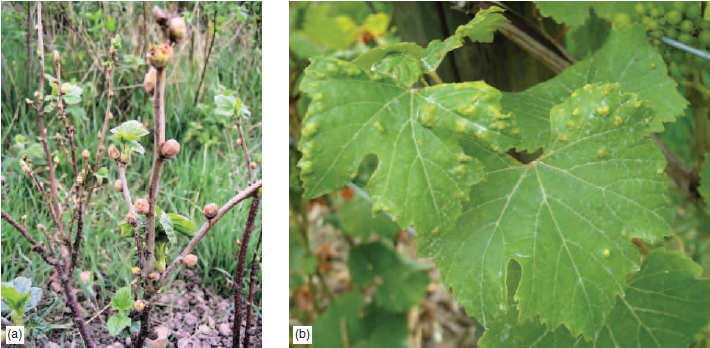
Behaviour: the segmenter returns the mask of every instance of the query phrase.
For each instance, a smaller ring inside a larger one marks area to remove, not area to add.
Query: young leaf
[[[12,280],[7,284],[15,289],[17,293],[21,295],[30,294],[23,308],[25,312],[30,310],[38,305],[42,295],[42,289],[37,287],[31,287],[32,283],[31,279],[25,277],[19,276]],[[3,300],[2,310],[7,310],[9,309]]]
[[[109,330],[109,335],[112,336],[118,335],[123,329],[131,326],[131,319],[124,315],[112,315],[108,320],[106,325]]]
[[[123,287],[118,289],[115,295],[111,301],[111,306],[113,310],[120,311],[121,313],[124,311],[130,310],[133,306],[134,301],[131,296],[131,291],[130,287]]]
[[[222,116],[230,117],[234,116],[237,105],[237,97],[233,95],[218,95],[214,97],[216,108],[214,109],[215,115]]]
[[[29,292],[21,294],[9,283],[3,283],[0,290],[2,298],[2,304],[3,310],[11,310],[17,313],[20,318],[25,312],[24,308],[30,297],[30,293]]]
[[[80,103],[81,101],[82,88],[74,84],[69,84],[68,90],[66,94],[62,96],[63,100],[66,104],[67,105],[71,105]]]
[[[108,179],[108,171],[106,167],[101,167],[95,174],[96,177],[102,180]]]
[[[174,230],[171,217],[166,213],[161,211],[156,213],[159,217],[159,222],[167,236],[171,244],[175,244],[177,242],[177,238],[175,234],[175,230]]]
[[[196,227],[194,222],[186,217],[177,214],[169,213],[167,214],[171,220],[174,230],[188,237],[193,237],[196,231]]]
[[[695,335],[707,326],[710,316],[710,300],[707,295],[710,291],[710,279],[696,279],[702,272],[701,267],[680,253],[669,252],[659,249],[648,256],[643,263],[640,271],[629,280],[624,297],[617,297],[614,308],[606,319],[604,327],[596,336],[592,342],[586,342],[581,335],[575,338],[563,324],[554,330],[550,330],[536,319],[518,323],[518,310],[512,310],[499,322],[493,323],[479,342],[481,347],[528,347],[532,348],[603,347],[687,347],[693,342]]]
[[[544,154],[530,164],[521,164],[503,155],[480,156],[486,166],[486,182],[475,186],[465,212],[457,222],[457,227],[440,235],[417,233],[418,243],[424,257],[435,255],[437,267],[446,285],[454,289],[457,300],[466,306],[467,312],[487,326],[505,313],[510,306],[505,293],[506,268],[510,259],[515,258],[522,266],[522,280],[516,294],[522,320],[539,315],[550,328],[564,323],[576,335],[581,333],[590,340],[600,330],[616,296],[623,293],[627,273],[638,270],[639,251],[629,240],[633,237],[654,240],[670,233],[667,180],[663,173],[667,161],[651,139],[645,139],[653,112],[633,94],[621,94],[619,84],[585,86],[573,93],[573,97],[551,110],[552,136]],[[468,145],[472,154],[476,145],[472,142]]]
[[[554,78],[520,93],[503,93],[502,105],[505,112],[513,112],[526,140],[517,149],[534,151],[547,143],[550,137],[550,109],[568,98],[574,90],[591,83],[619,83],[623,92],[637,93],[640,100],[647,100],[649,106],[656,112],[650,129],[655,132],[663,131],[663,122],[673,122],[676,116],[683,114],[687,102],[677,91],[677,84],[667,73],[666,64],[656,50],[648,41],[644,28],[640,26],[623,26],[614,30],[602,48],[589,58],[570,67]]]
[[[494,32],[504,26],[504,22],[508,21],[501,13],[503,9],[496,6],[491,6],[490,8],[479,11],[470,22],[457,28],[455,35],[442,42],[439,40],[432,40],[424,52],[424,56],[421,58],[424,69],[431,72],[435,71],[443,60],[447,53],[462,46],[464,42],[464,38],[467,37],[473,42],[489,43],[493,41]]]
[[[136,140],[150,133],[146,128],[145,128],[141,122],[134,120],[129,120],[116,127],[111,129],[111,133],[115,135],[117,138],[123,142],[129,142],[133,140]]]
[[[397,43],[383,47],[375,48],[365,53],[352,62],[365,70],[377,71],[382,74],[390,75],[398,81],[401,85],[410,86],[419,80],[422,73],[422,69],[420,60],[424,53],[424,49],[414,43]]]
[[[400,86],[390,76],[363,70],[356,65],[332,58],[315,58],[300,87],[312,97],[304,127],[300,149],[303,155],[299,165],[307,197],[316,197],[346,185],[357,172],[359,161],[368,154],[377,154],[381,163],[368,184],[372,197],[374,210],[390,211],[401,226],[415,225],[423,230],[431,231],[439,226],[448,227],[461,212],[461,200],[466,198],[470,186],[481,180],[482,167],[479,161],[464,154],[458,142],[458,138],[478,136],[494,150],[505,150],[517,144],[518,138],[514,120],[499,111],[500,92],[482,82],[453,84],[413,90]]]

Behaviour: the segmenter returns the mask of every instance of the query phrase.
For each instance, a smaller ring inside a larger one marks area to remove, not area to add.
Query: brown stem
[[[25,63],[26,82],[25,87],[25,98],[30,98],[30,76],[32,60],[32,53],[31,49],[32,37],[32,26],[33,24],[31,6],[32,8],[30,1],[27,4],[27,40],[26,44],[27,50],[27,59]]]
[[[39,85],[40,96],[38,97],[36,109],[38,116],[40,128],[40,137],[43,147],[49,170],[50,192],[50,197],[51,203],[54,209],[53,219],[58,230],[63,234],[63,226],[59,218],[62,214],[57,199],[57,186],[55,176],[54,167],[47,141],[47,132],[44,121],[43,99],[44,83],[45,79],[43,42],[41,12],[41,2],[37,3],[37,13],[38,49],[40,72],[40,87]]]
[[[29,234],[25,228],[10,216],[3,210],[1,213],[2,219],[6,221],[16,229],[20,232],[20,234],[32,244],[32,249],[38,252],[43,259],[50,265],[55,266],[58,264],[57,260],[51,257],[48,252],[44,245],[36,240]]]
[[[86,209],[90,204],[93,193],[98,185],[99,178],[95,176],[98,171],[105,148],[104,143],[109,126],[109,122],[113,117],[110,111],[112,101],[114,96],[113,87],[113,75],[115,66],[118,60],[116,49],[110,48],[111,55],[109,65],[105,72],[105,77],[108,82],[108,97],[103,126],[100,136],[95,157],[95,163],[93,171],[94,176],[91,183],[88,188],[87,195],[85,200],[81,200],[81,194],[79,197],[79,204],[77,205],[78,213],[77,231],[72,250],[72,268],[76,265],[78,254],[83,238],[83,231]],[[88,177],[89,173],[89,165],[87,164],[86,176]]]
[[[71,153],[70,161],[72,165],[74,174],[74,179],[76,180],[78,176],[78,169],[76,157],[76,149],[74,135],[74,127],[70,126],[67,121],[65,110],[65,108],[62,97],[63,95],[62,91],[61,72],[61,65],[59,60],[55,60],[55,67],[57,83],[58,88],[59,92],[57,96],[57,104],[58,116],[60,120],[62,120],[70,143]]]
[[[73,289],[71,280],[65,271],[60,267],[54,267],[57,269],[63,288],[67,304],[70,308],[72,314],[72,318],[84,341],[84,343],[87,347],[94,348],[95,346],[88,327],[85,323],[84,319]]]
[[[194,104],[197,105],[199,98],[200,90],[205,76],[206,68],[210,58],[212,52],[213,46],[217,32],[216,21],[217,15],[216,10],[213,15],[213,24],[214,32],[212,36],[208,52],[205,61],[203,65],[200,81],[198,85],[194,101]]]
[[[120,161],[115,161],[118,165],[119,175],[122,188],[122,191],[129,213],[134,211],[133,205],[130,193],[127,184],[125,173],[125,164]],[[134,236],[136,242],[139,259],[139,266],[142,271],[144,269],[144,260],[145,256],[144,251],[144,246],[140,236],[140,229],[137,224],[133,226]],[[142,272],[141,273],[142,279],[146,279],[143,276]]]
[[[241,116],[237,115],[237,119],[236,124],[238,128],[239,133],[242,147],[245,153],[247,161],[248,175],[248,185],[251,185],[253,178],[253,171],[251,165],[252,161],[251,160],[250,154],[246,140],[243,130]]]
[[[146,250],[148,254],[146,256],[145,269],[142,270],[144,279],[153,270],[154,260],[153,252],[155,241],[155,218],[157,195],[159,190],[160,180],[164,163],[164,159],[160,152],[162,145],[165,141],[164,97],[166,68],[156,68],[156,79],[153,100],[154,126],[154,147],[153,166],[147,194],[148,193],[149,211],[146,215]]]
[[[157,287],[162,287],[182,263],[183,258],[192,252],[197,245],[217,222],[230,210],[238,203],[246,199],[255,195],[258,189],[262,187],[262,181],[260,180],[235,196],[231,199],[219,209],[217,214],[214,218],[207,220],[181,253],[173,261],[166,269],[160,279]]]
[[[255,291],[256,286],[255,286],[257,274],[261,262],[261,258],[257,259],[259,249],[261,244],[263,231],[259,235],[258,241],[256,246],[254,252],[252,259],[252,266],[250,276],[249,289],[247,303],[246,315],[245,336],[243,342],[243,347],[248,348],[250,345],[250,330],[253,307],[253,299]]]
[[[244,312],[242,294],[242,288],[247,252],[252,230],[253,230],[260,201],[260,197],[256,196],[253,199],[242,238],[241,243],[237,267],[237,273],[234,280],[235,284],[235,313],[233,325],[233,336],[232,347],[239,347],[239,340],[241,332],[241,322]],[[248,327],[244,329],[248,331]]]

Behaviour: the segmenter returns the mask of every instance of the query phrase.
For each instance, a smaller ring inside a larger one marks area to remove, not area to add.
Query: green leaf
[[[402,86],[410,86],[419,80],[422,74],[422,69],[420,60],[424,53],[424,49],[414,43],[397,43],[382,47],[373,49],[365,53],[352,62],[365,70],[375,71],[394,77]]]
[[[393,312],[389,310],[378,307],[375,305],[371,304],[366,307],[363,320],[366,333],[366,339],[355,346],[359,348],[375,348],[379,347],[386,348],[395,347],[406,348],[410,346],[406,342],[409,335],[407,312]]]
[[[570,35],[573,42],[574,50],[572,51],[578,58],[586,58],[590,56],[595,52],[601,48],[608,37],[611,29],[608,23],[596,15],[593,14],[585,21],[584,25],[572,31]]]
[[[372,14],[365,18],[364,22],[361,26],[361,29],[366,30],[376,36],[379,36],[385,33],[390,23],[390,16],[386,13],[375,13],[377,14]]]
[[[379,213],[373,216],[371,203],[362,197],[355,197],[350,201],[345,203],[341,206],[339,214],[342,222],[342,231],[353,237],[358,237],[362,240],[367,240],[373,232],[385,239],[393,239],[400,230],[402,229],[385,214]]]
[[[237,103],[237,97],[233,95],[218,95],[214,97],[214,99],[216,106],[215,111],[214,109],[215,115],[222,116],[230,117],[234,116]]]
[[[134,301],[131,296],[131,291],[130,287],[123,287],[118,289],[111,301],[111,305],[112,309],[121,312],[129,310],[133,307]]]
[[[542,15],[546,17],[552,17],[558,23],[567,25],[576,28],[583,25],[584,23],[591,14],[591,9],[594,9],[596,14],[601,18],[612,20],[616,14],[621,13],[634,14],[633,7],[636,1],[585,1],[565,2],[543,1],[537,1],[536,4]]]
[[[437,267],[447,287],[452,287],[458,301],[466,306],[467,313],[474,316],[486,327],[500,317],[510,308],[505,291],[506,267],[512,257],[522,265],[522,280],[516,294],[523,320],[539,315],[548,326],[556,327],[563,323],[576,335],[582,333],[590,339],[601,329],[606,315],[612,308],[615,296],[623,293],[627,273],[637,270],[639,261],[638,249],[629,240],[634,237],[653,241],[670,233],[667,179],[664,174],[665,159],[652,140],[646,138],[652,110],[634,94],[621,94],[619,84],[586,86],[573,93],[571,98],[552,109],[551,139],[542,156],[529,164],[521,164],[504,155],[479,156],[486,167],[486,182],[475,186],[456,228],[439,235],[416,232],[421,257],[435,256]],[[468,152],[474,154],[478,145],[473,141],[466,145]]]
[[[119,223],[120,232],[122,237],[134,237],[133,228],[125,219],[122,219]]]
[[[19,295],[29,294],[27,301],[23,307],[23,311],[26,312],[36,307],[39,303],[41,299],[43,292],[41,288],[36,287],[32,287],[32,280],[25,277],[20,276],[4,284],[12,287],[16,290]],[[11,309],[2,300],[2,310],[6,310]]]
[[[428,285],[430,281],[426,267],[406,260],[391,247],[383,242],[374,242],[358,245],[350,249],[348,265],[353,284],[366,286],[377,276],[381,281],[374,298],[374,303],[378,306],[392,311],[405,312],[413,306],[418,304],[426,294]]]
[[[568,68],[555,78],[519,93],[503,93],[502,105],[505,112],[513,112],[526,140],[517,149],[534,151],[547,144],[550,138],[550,109],[568,98],[573,91],[589,83],[619,83],[625,93],[629,92],[638,94],[640,100],[647,100],[656,115],[650,128],[654,132],[662,132],[664,128],[661,122],[673,122],[678,115],[682,115],[687,102],[676,90],[677,83],[667,74],[665,62],[648,40],[644,29],[640,26],[623,26],[613,30],[604,46],[591,57]]]
[[[552,1],[536,1],[536,4],[542,15],[546,17],[552,17],[557,23],[566,24],[572,27],[582,26],[586,20],[590,15],[590,9],[594,6],[594,1],[586,1],[564,2],[560,3]]]
[[[3,310],[11,310],[17,313],[20,318],[25,312],[24,308],[29,299],[31,294],[29,293],[20,294],[10,283],[3,283],[0,291],[2,296]]]
[[[328,16],[329,5],[316,5],[308,8],[305,13],[305,19],[303,27],[303,33],[307,35],[311,41],[317,44],[324,44],[333,50],[344,50],[350,47],[356,41],[358,28],[351,18],[343,15],[335,17]]]
[[[143,146],[136,140],[132,140],[132,141],[126,143],[125,146],[126,150],[130,151],[131,152],[136,152],[140,154],[144,154],[145,150]]]
[[[392,77],[375,72],[365,71],[353,64],[332,58],[316,58],[307,70],[300,88],[313,98],[304,125],[300,147],[303,156],[299,164],[306,197],[316,197],[344,186],[356,175],[359,162],[368,154],[376,154],[381,162],[368,184],[375,211],[390,211],[401,226],[416,225],[418,229],[430,231],[438,227],[448,228],[461,213],[461,200],[466,198],[469,186],[481,180],[482,168],[479,161],[464,154],[457,139],[467,136],[475,136],[486,141],[493,150],[508,149],[519,142],[513,119],[499,111],[500,92],[481,82],[453,84],[413,90],[398,85]]]
[[[168,213],[168,215],[171,220],[174,230],[188,237],[193,237],[196,231],[196,227],[194,222],[186,217],[182,216],[178,214]]]
[[[496,6],[491,6],[490,8],[481,10],[477,13],[473,20],[466,24],[458,27],[454,36],[450,37],[443,41],[437,40],[433,40],[427,47],[421,60],[425,71],[435,72],[447,53],[462,46],[464,42],[464,38],[467,37],[473,42],[489,43],[493,41],[495,31],[503,27],[504,23],[509,21],[500,13],[504,10]]]
[[[353,344],[362,339],[364,332],[363,321],[360,315],[364,305],[364,300],[363,295],[356,291],[352,291],[338,297],[334,302],[329,305],[325,313],[317,318],[313,323],[313,331],[319,333],[318,340],[318,346],[337,348],[344,348],[343,339],[345,337]]]
[[[160,217],[159,221],[171,244],[177,243],[177,237],[174,230],[171,217],[166,213],[162,211],[156,214]]]
[[[150,132],[144,127],[142,123],[136,120],[130,120],[124,122],[120,125],[112,129],[111,128],[111,133],[115,135],[117,138],[123,142],[128,142],[139,139],[146,135]]]
[[[66,104],[67,105],[71,105],[80,103],[81,101],[82,88],[77,85],[73,84],[67,84],[69,85],[68,90],[66,94],[62,96],[63,100]]]
[[[106,325],[109,330],[109,335],[112,336],[118,335],[124,329],[131,326],[131,319],[124,315],[112,315],[108,320]]]
[[[106,167],[101,167],[95,174],[96,177],[102,180],[107,179],[108,179],[108,171]]]
[[[481,347],[529,347],[534,348],[601,347],[687,347],[694,341],[694,337],[706,327],[710,318],[710,279],[697,279],[703,270],[700,266],[680,253],[669,252],[659,249],[648,256],[643,263],[639,272],[630,279],[623,297],[617,297],[614,308],[606,319],[604,327],[595,337],[594,344],[585,341],[580,337],[574,338],[565,326],[561,326],[552,331],[535,319],[519,323],[517,310],[512,310],[499,322],[493,324],[479,342]]]

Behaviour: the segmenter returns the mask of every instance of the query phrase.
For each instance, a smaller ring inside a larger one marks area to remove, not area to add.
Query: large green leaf
[[[435,40],[429,43],[424,53],[424,57],[421,58],[423,67],[426,71],[435,72],[447,53],[462,46],[464,42],[464,38],[467,37],[473,42],[489,43],[493,41],[495,31],[501,28],[507,20],[501,13],[503,9],[496,6],[491,6],[490,8],[479,11],[470,22],[457,28],[455,35],[450,37],[443,41]]]
[[[392,77],[362,69],[355,64],[332,58],[316,58],[307,70],[300,88],[313,98],[304,125],[300,147],[303,156],[299,164],[307,197],[316,197],[344,186],[356,175],[359,162],[368,154],[377,154],[380,162],[368,185],[375,210],[390,211],[401,226],[416,225],[419,229],[431,231],[439,227],[449,227],[461,212],[461,200],[466,199],[469,186],[481,180],[482,168],[478,160],[464,154],[457,140],[465,136],[475,136],[485,141],[492,150],[505,150],[518,143],[517,131],[509,114],[502,114],[499,110],[500,92],[481,82],[444,85],[416,90],[400,86]]]
[[[381,280],[374,298],[374,303],[378,306],[389,310],[402,312],[419,303],[426,294],[427,286],[430,282],[426,266],[406,260],[391,247],[382,242],[373,242],[358,245],[350,249],[348,265],[353,283],[363,286],[367,285],[377,277]]]
[[[680,253],[670,252],[666,253],[661,249],[649,255],[642,264],[641,270],[630,279],[624,297],[617,297],[614,309],[606,319],[604,327],[595,338],[594,343],[584,341],[581,336],[575,338],[564,325],[551,331],[536,319],[519,323],[517,310],[512,310],[499,322],[493,323],[479,342],[480,346],[500,348],[515,347],[545,348],[592,347],[602,348],[613,347],[686,348],[694,341],[694,336],[705,327],[710,319],[710,279],[696,279],[702,272],[701,267]]]
[[[668,182],[663,173],[666,161],[652,140],[645,139],[652,111],[633,94],[621,94],[619,84],[586,86],[573,93],[570,99],[552,109],[552,141],[542,156],[529,164],[521,164],[504,155],[492,154],[485,159],[475,141],[467,145],[467,152],[481,157],[487,171],[486,182],[474,186],[464,212],[454,229],[438,235],[417,232],[420,252],[425,257],[434,255],[444,283],[454,289],[457,300],[466,306],[467,312],[487,326],[506,312],[509,307],[505,291],[506,267],[513,257],[522,265],[523,276],[515,298],[520,301],[521,320],[538,315],[552,328],[564,323],[574,333],[592,337],[600,330],[617,294],[623,293],[626,274],[638,269],[638,249],[628,240],[634,236],[651,240],[670,234],[666,187]]]
[[[109,330],[109,335],[111,336],[118,335],[125,327],[130,327],[131,323],[131,319],[124,315],[112,315],[107,321],[106,325]]]
[[[568,68],[555,78],[519,93],[505,93],[501,102],[505,111],[514,113],[519,126],[526,139],[518,148],[533,151],[548,144],[550,137],[550,109],[568,98],[573,91],[589,83],[620,83],[624,92],[638,93],[640,100],[646,100],[656,113],[651,129],[655,132],[663,132],[662,122],[673,122],[678,115],[682,115],[687,102],[676,90],[677,83],[668,76],[665,63],[654,47],[649,43],[644,29],[640,26],[622,26],[613,30],[604,46],[591,57]]]
[[[128,142],[139,139],[143,136],[149,134],[149,131],[145,128],[141,122],[134,120],[130,120],[124,122],[120,125],[110,130],[118,139],[124,142]]]

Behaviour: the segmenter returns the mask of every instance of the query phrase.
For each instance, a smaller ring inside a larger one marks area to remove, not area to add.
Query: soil
[[[210,289],[201,288],[202,279],[195,271],[183,268],[181,273],[171,286],[163,289],[166,293],[161,295],[151,316],[153,325],[159,336],[157,340],[148,340],[146,347],[157,348],[169,347],[192,348],[232,347],[232,330],[234,315],[234,297],[224,298],[215,294]],[[109,337],[105,324],[112,312],[109,305],[94,319],[89,324],[93,332],[92,335],[98,347],[122,348],[131,346],[131,338]],[[254,312],[250,329],[251,339],[250,347],[261,347],[262,338],[261,333],[262,317]],[[50,334],[51,340],[45,347],[51,348],[69,346],[73,346],[71,337],[66,337],[68,330],[55,330]],[[86,301],[86,296],[78,289],[77,298],[87,314],[88,321],[96,311],[90,301]],[[71,328],[70,314],[67,308],[59,322],[66,322]],[[75,329],[73,339],[80,347],[82,341]],[[245,319],[242,320],[242,340],[244,336]],[[51,290],[47,290],[54,296],[63,296]]]

